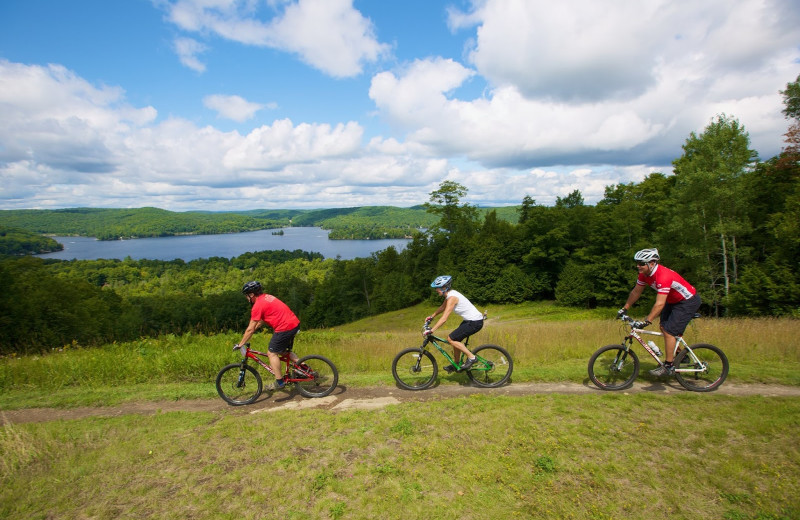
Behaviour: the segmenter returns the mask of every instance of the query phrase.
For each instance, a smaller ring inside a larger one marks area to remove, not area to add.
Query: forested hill
[[[307,210],[267,209],[238,212],[174,212],[152,207],[128,209],[98,208],[77,208],[50,210],[0,210],[0,225],[17,228],[38,234],[92,236],[102,240],[167,236],[186,234],[214,234],[251,231],[289,226],[318,226],[331,231],[330,239],[367,239],[412,237],[419,229],[431,227],[439,219],[421,206],[402,208],[387,206],[369,206],[364,207]],[[480,208],[480,213],[496,210],[500,219],[515,223],[518,217],[518,207],[501,208]]]
[[[32,232],[17,228],[12,228],[0,225],[0,255],[17,255],[38,254],[63,250],[63,245],[52,239]]]

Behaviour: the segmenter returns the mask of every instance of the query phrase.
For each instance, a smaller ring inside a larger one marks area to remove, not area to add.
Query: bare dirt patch
[[[401,402],[438,400],[474,394],[519,396],[543,394],[596,394],[601,395],[607,393],[588,383],[513,383],[497,389],[487,389],[464,385],[442,385],[419,391],[410,391],[388,386],[350,388],[342,384],[327,398],[313,399],[304,398],[294,391],[265,392],[253,405],[236,407],[228,405],[220,399],[208,399],[165,401],[141,401],[106,407],[80,407],[63,409],[51,408],[40,408],[0,411],[0,423],[25,423],[77,419],[89,417],[112,417],[130,414],[147,415],[179,411],[192,412],[220,412],[236,414],[246,414],[289,409],[299,410],[312,408],[329,410],[333,412],[351,409],[374,409]],[[800,397],[800,387],[762,384],[726,384],[712,393],[720,395],[747,396],[755,395],[789,397]],[[658,383],[648,382],[637,382],[630,388],[618,393],[631,394],[644,392],[665,395],[683,393],[690,393],[675,382]]]

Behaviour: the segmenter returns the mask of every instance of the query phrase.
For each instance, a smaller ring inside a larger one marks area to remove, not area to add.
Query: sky
[[[546,0],[3,0],[0,4],[0,209],[50,209],[74,207],[132,208],[151,206],[173,211],[336,208],[381,205],[408,207],[425,203],[444,180],[457,182],[469,190],[462,202],[480,206],[517,205],[526,195],[545,206],[579,189],[588,205],[602,200],[606,186],[641,181],[651,172],[670,174],[687,138],[723,113],[742,123],[762,161],[779,154],[787,128],[780,91],[800,76],[800,3],[795,0]]]

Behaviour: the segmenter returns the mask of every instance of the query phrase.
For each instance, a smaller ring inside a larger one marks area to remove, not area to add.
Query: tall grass
[[[22,395],[48,394],[62,390],[113,388],[128,385],[202,385],[209,397],[213,395],[213,382],[219,368],[240,358],[230,348],[241,336],[234,332],[212,336],[190,334],[110,344],[100,348],[82,348],[78,345],[70,345],[46,355],[7,357],[0,360],[0,405],[11,406]],[[587,359],[598,347],[621,341],[622,333],[619,322],[608,318],[612,310],[577,311],[547,304],[492,307],[486,327],[473,338],[472,347],[486,343],[498,344],[509,350],[515,362],[513,381],[585,381]],[[422,305],[332,329],[301,331],[295,342],[295,350],[299,355],[320,354],[333,360],[339,369],[341,382],[348,385],[393,384],[390,367],[394,355],[404,348],[421,345],[421,322],[431,310],[429,305]],[[721,346],[731,361],[730,381],[743,383],[779,383],[800,386],[800,319],[700,319],[691,325],[684,336],[689,343],[706,342]],[[268,335],[257,335],[252,342],[255,349],[266,350]],[[656,366],[646,353],[639,349],[644,369]],[[456,326],[457,322],[447,324],[446,331]]]

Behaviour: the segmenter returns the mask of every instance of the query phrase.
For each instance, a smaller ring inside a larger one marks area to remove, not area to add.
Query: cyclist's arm
[[[656,300],[651,310],[646,319],[652,323],[656,317],[660,316],[667,299],[668,293],[657,293]]]
[[[457,303],[458,298],[454,296],[452,297],[448,297],[432,316],[435,316],[441,312],[442,315],[435,325],[431,327],[431,332],[433,332],[438,328],[444,325],[455,307]]]
[[[245,345],[250,340],[252,336],[264,323],[263,321],[259,320],[251,320],[248,327],[244,333],[242,338],[238,345]]]
[[[639,299],[645,287],[644,285],[636,284],[630,293],[628,298],[626,302],[622,308],[628,311],[634,303]]]

